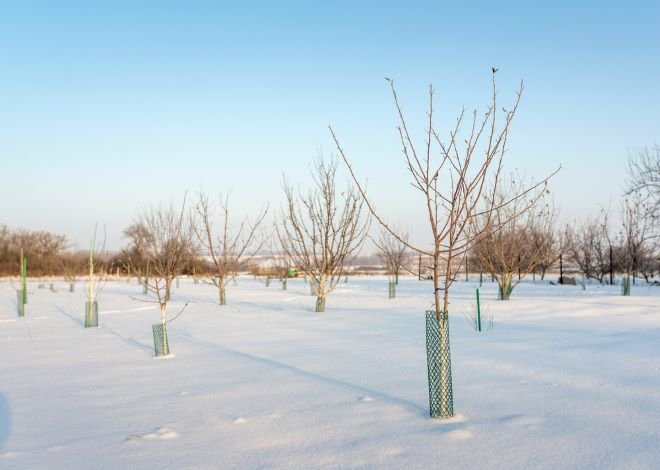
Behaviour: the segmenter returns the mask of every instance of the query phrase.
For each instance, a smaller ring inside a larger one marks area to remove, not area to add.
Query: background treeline
[[[617,274],[630,274],[647,282],[660,281],[660,246],[654,238],[645,239],[641,224],[637,220],[628,231],[622,222],[613,227],[604,211],[598,217],[560,228],[555,227],[552,216],[546,213],[544,224],[520,224],[483,240],[467,257],[465,269],[470,277],[481,272],[487,277],[510,272],[515,279],[527,274],[544,280],[552,272],[554,281],[561,270],[566,275],[576,275],[606,284],[613,282]],[[45,231],[31,231],[23,229],[13,229],[3,225],[0,229],[0,276],[14,276],[18,274],[21,249],[29,261],[28,270],[30,276],[56,276],[83,275],[87,273],[89,252],[85,250],[72,251],[66,236]],[[128,263],[146,272],[147,264],[139,246],[132,244],[117,252],[96,254],[95,261],[108,273],[128,274]],[[365,254],[352,260],[352,269],[364,273],[379,273],[387,269],[386,263],[376,254]],[[190,252],[185,274],[203,276],[213,271],[211,263],[199,254]],[[429,277],[429,260],[409,255],[402,262],[405,266],[404,272]],[[230,267],[231,271],[265,274],[268,270],[253,260]],[[132,226],[126,230],[127,236],[136,226]],[[265,254],[256,260],[264,262]]]
[[[376,263],[365,263],[365,258],[355,258],[368,229],[368,222],[360,215],[361,199],[350,190],[341,193],[345,198],[343,207],[335,201],[335,176],[337,162],[325,163],[320,159],[312,176],[318,187],[309,202],[285,187],[287,204],[274,228],[269,231],[262,225],[266,212],[264,208],[252,222],[246,218],[231,228],[228,193],[215,205],[202,193],[186,221],[186,237],[162,232],[162,227],[184,227],[165,218],[169,212],[155,209],[139,218],[123,232],[128,244],[121,250],[113,253],[102,250],[95,252],[95,264],[110,274],[149,274],[149,260],[167,259],[173,254],[184,261],[180,274],[208,276],[221,288],[238,273],[269,274],[286,273],[290,266],[309,274],[322,271],[335,282],[341,275],[351,272],[370,272],[376,264],[396,278],[401,271],[429,279],[431,262],[408,251],[408,233],[390,241],[387,231],[378,239],[371,238],[379,254]],[[449,265],[459,262],[464,269],[451,269],[452,277],[480,273],[488,275],[499,284],[502,298],[506,299],[515,286],[527,275],[544,279],[548,273],[570,274],[602,283],[615,283],[617,274],[651,283],[660,278],[660,146],[644,149],[629,157],[627,189],[615,210],[601,210],[599,214],[567,225],[558,224],[558,214],[548,193],[531,201],[521,198],[511,203],[511,194],[524,194],[524,177],[512,175],[510,181],[487,192],[483,202],[491,209],[471,217],[466,237],[474,241],[464,256],[448,260]],[[27,259],[29,276],[75,276],[87,273],[89,251],[72,251],[66,236],[43,231],[32,231],[0,225],[0,275],[11,276],[19,274],[21,251]],[[349,234],[331,251],[322,243],[338,233]],[[309,251],[309,246],[320,245],[328,258]],[[309,208],[328,208],[330,214],[316,213]],[[217,228],[213,221],[213,212],[220,216]],[[297,197],[302,198],[303,212],[298,206]],[[318,237],[306,240],[309,233]]]

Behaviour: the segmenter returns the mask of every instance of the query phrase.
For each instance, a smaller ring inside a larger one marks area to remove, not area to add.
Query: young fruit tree
[[[651,243],[658,235],[656,217],[653,213],[653,208],[648,205],[639,193],[635,193],[633,196],[625,198],[621,206],[621,228],[617,236],[618,252],[618,265],[624,273],[622,295],[630,295],[630,286],[631,278],[634,285],[639,268],[649,250]]]
[[[389,283],[389,298],[396,298],[396,286],[398,283],[400,274],[403,269],[409,270],[404,267],[408,256],[407,245],[409,237],[408,233],[395,228],[396,233],[400,234],[401,240],[393,236],[386,230],[382,228],[379,238],[372,240],[379,251],[379,258],[385,267]]]
[[[229,193],[221,194],[217,204],[210,201],[208,196],[201,192],[195,206],[197,220],[194,226],[196,236],[203,253],[210,262],[212,270],[208,282],[218,288],[218,305],[226,305],[226,294],[228,282],[236,278],[239,267],[243,264],[248,263],[264,245],[265,237],[259,232],[259,228],[267,214],[267,208],[262,209],[252,223],[247,217],[241,221],[237,228],[231,225],[229,202]]]
[[[529,198],[519,198],[507,203],[511,194],[521,194],[528,186],[521,179],[513,178],[506,184],[502,184],[496,191],[489,191],[482,197],[487,210],[476,218],[471,228],[482,234],[479,243],[475,245],[473,250],[485,270],[497,281],[499,289],[499,299],[508,301],[514,288],[530,273],[535,271],[546,259],[552,239],[547,236],[539,236],[546,231],[541,229],[549,220],[548,208],[540,204],[542,193],[532,192]]]
[[[95,227],[94,234],[90,242],[88,265],[88,276],[85,285],[85,290],[86,298],[84,327],[98,327],[98,299],[107,281],[107,272],[105,262],[107,257],[107,253],[105,247],[105,235],[103,241],[97,246],[97,228]],[[101,263],[98,262],[100,253]],[[94,257],[96,253],[96,263]]]
[[[337,194],[336,173],[338,162],[335,158],[325,162],[320,156],[315,162],[311,170],[314,187],[304,195],[301,191],[295,192],[284,180],[283,187],[286,198],[286,205],[283,209],[281,219],[276,229],[281,246],[296,268],[305,272],[315,289],[316,303],[315,312],[325,312],[326,297],[335,289],[350,258],[357,253],[368,233],[369,219],[363,211],[363,200],[351,186]]]
[[[287,290],[288,286],[288,278],[292,267],[292,263],[288,254],[290,250],[287,250],[282,242],[286,242],[286,240],[280,241],[278,237],[274,236],[269,244],[270,260],[271,270],[276,277],[281,281],[282,290]],[[276,231],[276,225],[273,230]]]
[[[607,274],[613,270],[612,259],[612,249],[609,232],[608,212],[602,210],[596,218],[589,218],[580,225],[567,226],[565,234],[562,249],[568,260],[574,263],[585,278],[598,280],[601,284],[605,282]]]
[[[484,234],[471,229],[477,217],[489,219],[498,207],[493,203],[485,208],[481,203],[488,184],[493,191],[499,190],[504,154],[505,156],[511,123],[517,112],[522,92],[522,83],[511,109],[502,111],[501,120],[493,69],[491,102],[484,114],[478,115],[476,111],[468,119],[464,109],[459,113],[456,123],[445,138],[436,128],[434,122],[434,89],[429,86],[429,103],[423,141],[414,142],[392,81],[388,79],[399,121],[398,130],[406,167],[413,187],[421,197],[420,202],[428,223],[428,231],[432,244],[430,248],[407,241],[375,209],[359,181],[332,127],[330,131],[338,150],[372,215],[389,233],[415,252],[432,259],[433,297],[432,310],[427,313],[427,361],[429,377],[430,416],[446,418],[453,416],[453,398],[448,326],[450,289],[468,252]],[[508,205],[526,197],[533,191],[541,191],[547,178],[532,187],[511,195],[503,204]],[[492,231],[496,228],[493,223],[488,225]]]
[[[534,277],[538,271],[543,281],[548,272],[557,262],[561,254],[561,239],[559,231],[557,228],[557,211],[552,202],[548,202],[541,208],[535,209],[538,216],[533,218],[530,228],[530,234],[534,252],[538,254],[539,261],[535,268],[532,272]]]
[[[197,247],[191,219],[186,210],[186,198],[179,209],[172,205],[167,207],[161,206],[148,208],[138,213],[131,228],[124,231],[134,237],[130,240],[133,247],[140,246],[141,262],[146,264],[145,272],[141,270],[138,265],[129,260],[130,265],[134,267],[133,271],[137,273],[141,284],[145,286],[146,290],[155,296],[160,309],[160,323],[152,326],[155,350],[157,356],[170,354],[170,350],[167,338],[166,325],[167,321],[166,312],[172,285],[177,276],[182,275],[191,265],[197,251]],[[149,274],[148,279],[145,275],[146,270]]]

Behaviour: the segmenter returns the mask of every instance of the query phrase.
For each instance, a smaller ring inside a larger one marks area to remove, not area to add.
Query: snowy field
[[[83,329],[84,296],[81,283],[72,294],[64,282],[55,282],[56,293],[30,282],[26,318],[17,319],[15,287],[7,281],[0,283],[0,468],[4,469],[425,468],[478,469],[655,469],[660,468],[660,288],[634,286],[631,297],[619,296],[620,287],[560,286],[527,282],[515,289],[509,302],[497,302],[495,283],[482,286],[482,308],[493,316],[494,330],[476,333],[464,315],[474,309],[475,282],[455,284],[450,314],[456,417],[446,421],[428,418],[424,312],[431,305],[431,283],[403,278],[395,300],[388,300],[385,278],[351,278],[328,298],[326,314],[313,313],[314,301],[302,279],[291,280],[285,292],[275,280],[269,287],[258,280],[242,278],[228,290],[228,306],[217,306],[214,288],[183,279],[168,310],[171,319],[186,301],[190,303],[185,313],[167,326],[173,358],[154,360],[151,324],[159,322],[158,308],[145,302],[136,280],[108,282],[99,301],[99,328]]]

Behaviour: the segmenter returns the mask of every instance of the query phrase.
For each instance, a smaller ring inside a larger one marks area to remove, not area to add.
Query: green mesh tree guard
[[[22,302],[23,305],[27,304],[27,259],[23,256],[23,252],[21,249],[21,280]]]
[[[162,356],[166,356],[170,354],[169,346],[167,338],[167,331],[165,323],[160,323],[158,324],[153,324],[152,329],[154,342],[155,354],[156,357]]]
[[[453,398],[451,368],[451,361],[449,337],[449,325],[447,312],[441,313],[439,322],[435,311],[426,311],[426,340],[429,395],[430,416],[434,418],[448,418],[453,416]]]
[[[630,276],[624,276],[622,280],[622,295],[625,296],[630,296]]]
[[[19,317],[24,317],[25,315],[25,305],[23,302],[24,298],[22,290],[17,290],[17,312]]]
[[[84,324],[85,328],[98,327],[98,305],[97,301],[89,302],[91,301],[86,301],[85,306],[85,320]]]
[[[509,300],[513,289],[511,283],[499,287],[498,292],[498,296],[499,300]]]
[[[394,282],[390,281],[388,284],[388,295],[389,299],[392,299],[396,297],[396,286]]]
[[[313,278],[310,278],[310,295],[315,296],[319,295],[318,294],[318,289],[319,285],[317,281]]]

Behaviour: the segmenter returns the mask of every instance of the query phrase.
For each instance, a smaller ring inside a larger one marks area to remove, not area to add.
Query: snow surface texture
[[[174,359],[154,360],[151,324],[160,321],[156,306],[136,300],[145,298],[136,282],[109,282],[99,300],[99,328],[83,329],[84,295],[79,288],[72,294],[59,282],[54,293],[30,283],[25,319],[17,319],[15,285],[0,283],[0,469],[237,468],[443,468],[461,469],[660,468],[660,289],[635,285],[631,297],[620,297],[620,286],[554,286],[529,281],[516,288],[509,302],[496,301],[496,285],[489,282],[482,287],[482,308],[493,315],[494,330],[476,333],[463,315],[474,308],[475,281],[454,284],[450,316],[456,417],[449,420],[429,419],[425,353],[424,311],[430,307],[431,283],[403,278],[394,300],[388,300],[386,278],[352,278],[328,298],[326,314],[313,313],[314,301],[302,279],[291,280],[285,292],[276,281],[267,287],[260,281],[244,277],[228,289],[228,306],[216,306],[217,293],[210,286],[183,279],[168,310],[171,319],[187,300],[188,309],[167,327]]]

